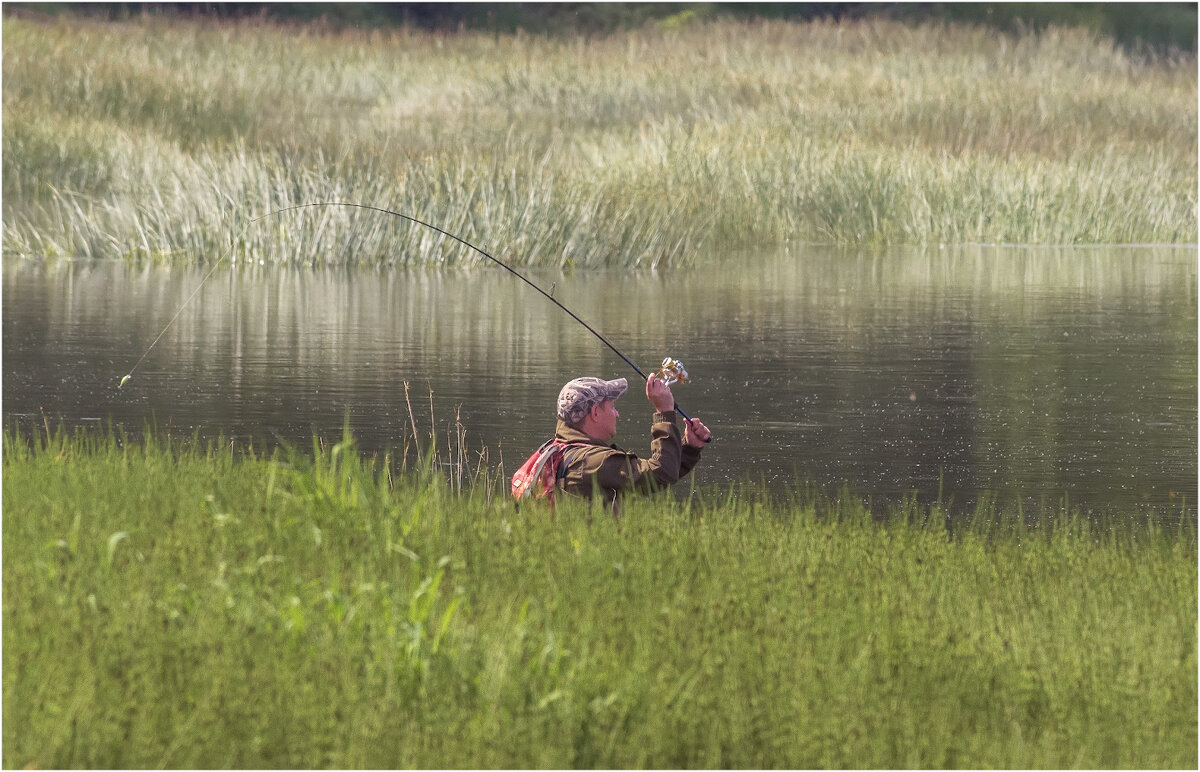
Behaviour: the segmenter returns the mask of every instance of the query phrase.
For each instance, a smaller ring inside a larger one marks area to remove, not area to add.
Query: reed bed
[[[483,258],[435,234],[365,211],[306,210],[251,225],[251,218],[301,202],[345,200],[395,209],[431,221],[520,265],[662,267],[685,263],[698,252],[796,240],[844,243],[1194,243],[1196,239],[1197,98],[1194,56],[1135,57],[1093,33],[1064,28],[1013,36],[966,26],[865,21],[849,23],[701,22],[587,38],[424,33],[408,30],[335,32],[252,23],[200,23],[149,17],[120,23],[4,17],[4,253],[29,255],[114,256],[192,261],[230,257],[299,263],[472,264]]]
[[[152,438],[135,445],[104,431],[71,437],[49,431],[36,437],[3,436],[4,766],[35,768],[739,768],[1193,768],[1197,765],[1196,536],[1193,518],[1168,531],[1153,524],[1113,530],[1066,516],[1036,527],[986,510],[950,529],[941,513],[912,505],[881,522],[853,499],[825,499],[800,493],[789,503],[771,503],[753,486],[631,502],[621,520],[565,501],[554,514],[489,495],[487,482],[457,487],[430,465],[407,470],[355,453],[352,440],[268,454]]]

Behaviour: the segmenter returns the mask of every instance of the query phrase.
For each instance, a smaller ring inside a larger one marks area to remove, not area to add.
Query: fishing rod
[[[539,293],[581,325],[603,343],[635,371],[643,380],[648,381],[651,376],[645,373],[599,332],[534,282],[510,266],[479,247],[435,225],[415,217],[392,210],[370,205],[346,202],[311,202],[281,208],[252,219],[243,227],[242,232],[255,223],[275,215],[307,208],[336,206],[354,208],[391,215],[425,227],[454,240],[480,254],[506,270]],[[122,377],[118,389],[122,388],[131,378],[133,373],[198,292],[224,258],[224,255],[202,278],[197,286],[127,374]],[[661,376],[668,384],[678,381],[686,381],[687,374],[678,361],[667,357],[663,362]],[[675,409],[686,421],[691,419],[676,403]],[[232,253],[232,246],[226,256]]]

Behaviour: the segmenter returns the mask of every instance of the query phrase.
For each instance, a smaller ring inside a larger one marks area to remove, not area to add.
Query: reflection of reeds
[[[259,25],[209,25],[148,19],[119,24],[4,19],[4,249],[7,253],[263,260],[297,263],[471,264],[483,258],[435,233],[375,213],[305,209],[242,229],[249,219],[282,206],[340,199],[383,206],[425,218],[513,262],[554,266],[667,265],[686,261],[699,250],[788,239],[848,243],[1074,243],[1195,242],[1196,236],[1196,80],[1194,59],[1140,59],[1087,32],[1059,29],[1013,37],[966,27],[884,23],[705,23],[675,31],[643,30],[587,40],[463,33],[449,37],[407,31],[311,33]]]

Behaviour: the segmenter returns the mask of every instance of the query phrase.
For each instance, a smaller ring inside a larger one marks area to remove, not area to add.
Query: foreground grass
[[[723,247],[799,240],[848,243],[1194,243],[1196,239],[1197,101],[1195,57],[1138,58],[1095,33],[1062,28],[1016,36],[968,26],[867,21],[845,23],[709,22],[590,38],[358,31],[146,19],[113,24],[67,18],[38,21],[5,15],[3,31],[4,253],[32,255],[148,256],[173,260],[212,260],[222,256],[313,263],[472,263],[483,258],[439,236],[380,215],[346,210],[308,210],[245,228],[250,218],[299,202],[342,200],[387,207],[421,217],[518,263],[553,265],[669,265]]]
[[[264,458],[99,438],[28,442],[5,434],[3,479],[4,767],[183,768],[863,767],[1194,768],[1197,762],[1196,549],[1194,525],[1170,534],[1152,527],[1105,531],[1066,519],[1043,531],[983,518],[952,533],[898,519],[879,524],[851,501],[766,506],[751,490],[713,500],[634,502],[620,523],[577,507],[517,511],[482,485],[458,496],[436,476],[410,472],[393,477],[354,456],[351,445]]]

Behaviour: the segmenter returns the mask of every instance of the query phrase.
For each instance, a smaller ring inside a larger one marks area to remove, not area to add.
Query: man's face
[[[606,441],[610,441],[615,437],[617,430],[617,420],[619,416],[614,400],[608,400],[593,407],[591,411],[591,416],[593,420],[593,437]]]

